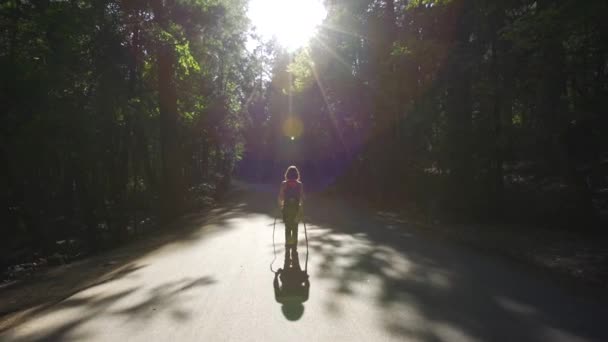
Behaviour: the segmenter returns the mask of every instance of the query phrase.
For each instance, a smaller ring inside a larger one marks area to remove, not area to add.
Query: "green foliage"
[[[407,3],[408,9],[413,9],[417,7],[431,7],[441,5],[446,5],[456,0],[412,0]]]
[[[306,88],[312,85],[314,81],[313,69],[313,62],[307,49],[303,49],[296,55],[293,61],[289,64],[287,68],[287,72],[291,74],[293,78],[293,82],[294,90],[298,92],[302,91]]]
[[[608,101],[608,28],[602,15],[608,10],[606,1],[488,1],[434,0],[404,1],[340,0],[328,2],[328,17],[310,48],[299,51],[292,58],[279,54],[274,62],[268,100],[266,142],[255,154],[307,165],[308,169],[336,180],[337,186],[349,193],[356,193],[380,201],[407,198],[401,205],[415,206],[432,216],[441,214],[453,219],[529,219],[547,216],[542,206],[524,205],[526,193],[543,193],[547,199],[562,197],[571,202],[552,205],[550,216],[567,223],[563,215],[591,216],[593,199],[588,177],[598,174],[602,156],[608,153],[608,140],[597,133],[608,129],[603,113]],[[286,118],[286,113],[296,115],[303,121],[304,133],[296,149],[283,155],[281,124]],[[568,192],[568,197],[546,191],[548,187]],[[560,212],[560,206],[577,207],[573,210]],[[338,172],[335,165],[350,165]]]
[[[200,72],[201,69],[197,61],[191,53],[188,42],[182,44],[177,44],[176,49],[178,64],[180,68],[180,72],[186,76],[190,75],[190,72]]]
[[[258,61],[244,50],[248,24],[245,18],[245,0],[180,0],[175,2],[102,0],[91,2],[37,2],[7,1],[0,4],[0,99],[4,105],[0,120],[0,157],[3,161],[1,203],[4,234],[20,226],[38,249],[51,249],[54,240],[70,236],[84,239],[92,249],[107,240],[121,240],[145,216],[154,217],[158,214],[164,181],[162,123],[164,119],[158,102],[165,95],[159,85],[159,51],[168,48],[174,81],[163,89],[175,92],[177,107],[176,151],[181,157],[170,167],[180,172],[184,189],[191,188],[200,183],[214,183],[220,181],[211,175],[222,173],[229,179],[234,163],[243,151],[242,131],[247,120],[244,105],[254,85]],[[190,194],[177,194],[187,199]],[[108,232],[98,227],[110,227]]]
[[[395,57],[411,56],[412,55],[412,51],[408,46],[401,42],[395,42],[394,41],[393,46],[391,53],[392,56]]]

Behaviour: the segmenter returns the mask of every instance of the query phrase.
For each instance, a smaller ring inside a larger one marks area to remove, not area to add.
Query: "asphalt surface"
[[[239,185],[222,206],[208,214],[191,217],[185,227],[176,229],[173,238],[161,246],[133,259],[118,276],[75,294],[0,335],[2,341],[402,341],[608,341],[608,311],[605,304],[588,296],[576,296],[550,278],[539,276],[509,261],[481,254],[461,246],[419,235],[406,223],[393,215],[350,205],[343,200],[312,196],[305,204],[309,243],[308,283],[299,282],[301,293],[282,299],[276,289],[275,277],[269,266],[274,257],[272,238],[275,196],[274,189],[264,186]],[[278,219],[275,232],[276,254],[273,269],[283,268],[285,252],[282,222]],[[302,226],[300,226],[299,261],[302,269],[306,262],[306,246]]]

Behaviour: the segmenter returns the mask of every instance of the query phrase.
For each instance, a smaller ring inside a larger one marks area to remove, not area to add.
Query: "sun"
[[[248,15],[257,33],[265,39],[269,39],[276,38],[279,44],[289,51],[293,51],[303,46],[307,45],[309,41],[315,33],[317,28],[322,22],[326,16],[327,12],[321,0],[250,0],[249,4]]]

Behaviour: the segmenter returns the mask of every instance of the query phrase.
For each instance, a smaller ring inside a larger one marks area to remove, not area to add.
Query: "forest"
[[[396,1],[334,1],[327,1],[328,15],[308,47],[292,52],[277,52],[273,65],[273,77],[264,95],[248,109],[253,125],[247,133],[244,168],[257,179],[275,179],[286,164],[302,164],[305,178],[332,192],[364,198],[380,206],[397,207],[429,219],[459,222],[527,222],[583,231],[592,229],[606,214],[606,192],[608,168],[608,119],[604,112],[608,87],[608,24],[602,19],[608,8],[606,1]]]
[[[227,191],[233,178],[254,182],[279,183],[286,165],[299,165],[307,190],[366,200],[375,207],[395,208],[432,222],[523,223],[587,233],[607,223],[608,211],[608,30],[606,0],[325,0],[327,15],[309,45],[289,52],[274,42],[258,40],[246,15],[248,0],[7,0],[0,3],[0,190],[0,267],[55,254],[59,263],[116,245],[189,212],[212,206]]]

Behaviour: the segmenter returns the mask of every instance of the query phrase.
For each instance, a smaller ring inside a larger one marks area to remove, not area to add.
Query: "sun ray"
[[[292,116],[293,114],[293,75],[290,71],[288,74],[289,89],[288,90],[288,116]],[[289,54],[289,64],[293,63],[293,54]]]
[[[316,82],[319,88],[327,109],[328,116],[339,139],[345,152],[348,154],[349,152],[348,146],[345,144],[343,136],[338,126],[337,120],[334,115],[333,110],[329,103],[328,97],[325,89],[316,69],[314,62],[311,67],[312,72]]]
[[[344,60],[335,50],[330,47],[321,39],[314,37],[315,41],[317,42],[341,64],[346,67],[349,71],[352,71],[352,65],[351,65]]]
[[[329,30],[347,35],[356,38],[367,39],[367,37],[363,35],[354,32],[350,32],[333,25],[326,24],[322,24],[321,23],[320,28],[324,28]]]

